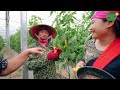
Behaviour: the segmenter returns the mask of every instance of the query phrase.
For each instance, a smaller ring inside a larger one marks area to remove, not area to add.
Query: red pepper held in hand
[[[56,60],[62,52],[63,51],[59,48],[54,48],[54,50],[53,50],[47,54],[47,59],[50,60]]]

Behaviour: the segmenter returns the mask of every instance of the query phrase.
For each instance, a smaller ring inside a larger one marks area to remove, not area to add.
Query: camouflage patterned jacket
[[[93,39],[89,40],[85,45],[85,61],[87,62],[92,59],[95,58],[99,57],[101,55],[102,51],[98,50],[95,46],[95,40]]]
[[[29,59],[26,64],[27,64],[29,70],[33,70],[34,79],[56,79],[57,78],[56,74],[55,61],[51,61],[47,59],[47,54],[52,50],[53,50],[51,42],[50,41],[46,48],[46,51],[41,55],[33,55],[29,56]],[[33,44],[32,47],[39,47],[44,48],[37,42]]]

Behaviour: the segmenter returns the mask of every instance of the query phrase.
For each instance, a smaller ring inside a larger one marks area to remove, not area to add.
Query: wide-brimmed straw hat
[[[55,38],[57,34],[56,29],[48,25],[44,24],[40,24],[38,25],[32,26],[29,31],[30,36],[35,39],[37,39],[36,35],[36,31],[39,30],[41,29],[39,28],[45,27],[49,30],[50,34],[50,36],[51,34],[53,38]]]
[[[79,69],[78,68],[77,74],[77,78],[80,79],[114,79],[116,78],[109,73],[103,70],[100,70],[100,69],[89,66],[84,66],[86,67],[83,67]]]

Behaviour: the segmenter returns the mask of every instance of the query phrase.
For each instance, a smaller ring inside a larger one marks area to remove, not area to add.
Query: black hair
[[[52,29],[44,25],[42,26],[38,26],[36,32],[37,36],[38,35],[40,30],[47,30],[50,36],[51,34],[50,29]]]
[[[120,21],[116,19],[113,27],[114,27],[114,31],[116,35],[116,37],[120,37]],[[107,19],[102,19],[104,23],[105,21],[106,23]],[[111,22],[110,20],[109,22]],[[118,17],[118,16],[117,15],[117,17]],[[120,17],[120,16],[119,15],[119,17]]]

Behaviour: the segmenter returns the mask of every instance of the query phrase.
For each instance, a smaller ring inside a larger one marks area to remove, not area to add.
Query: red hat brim
[[[51,34],[53,38],[55,38],[57,34],[56,29],[48,25],[44,24],[40,24],[38,25],[32,26],[29,31],[30,36],[35,39],[37,39],[36,34],[35,36],[36,32],[37,29],[38,31],[38,28],[42,27],[40,26],[45,26],[49,28],[50,32],[50,34]]]

